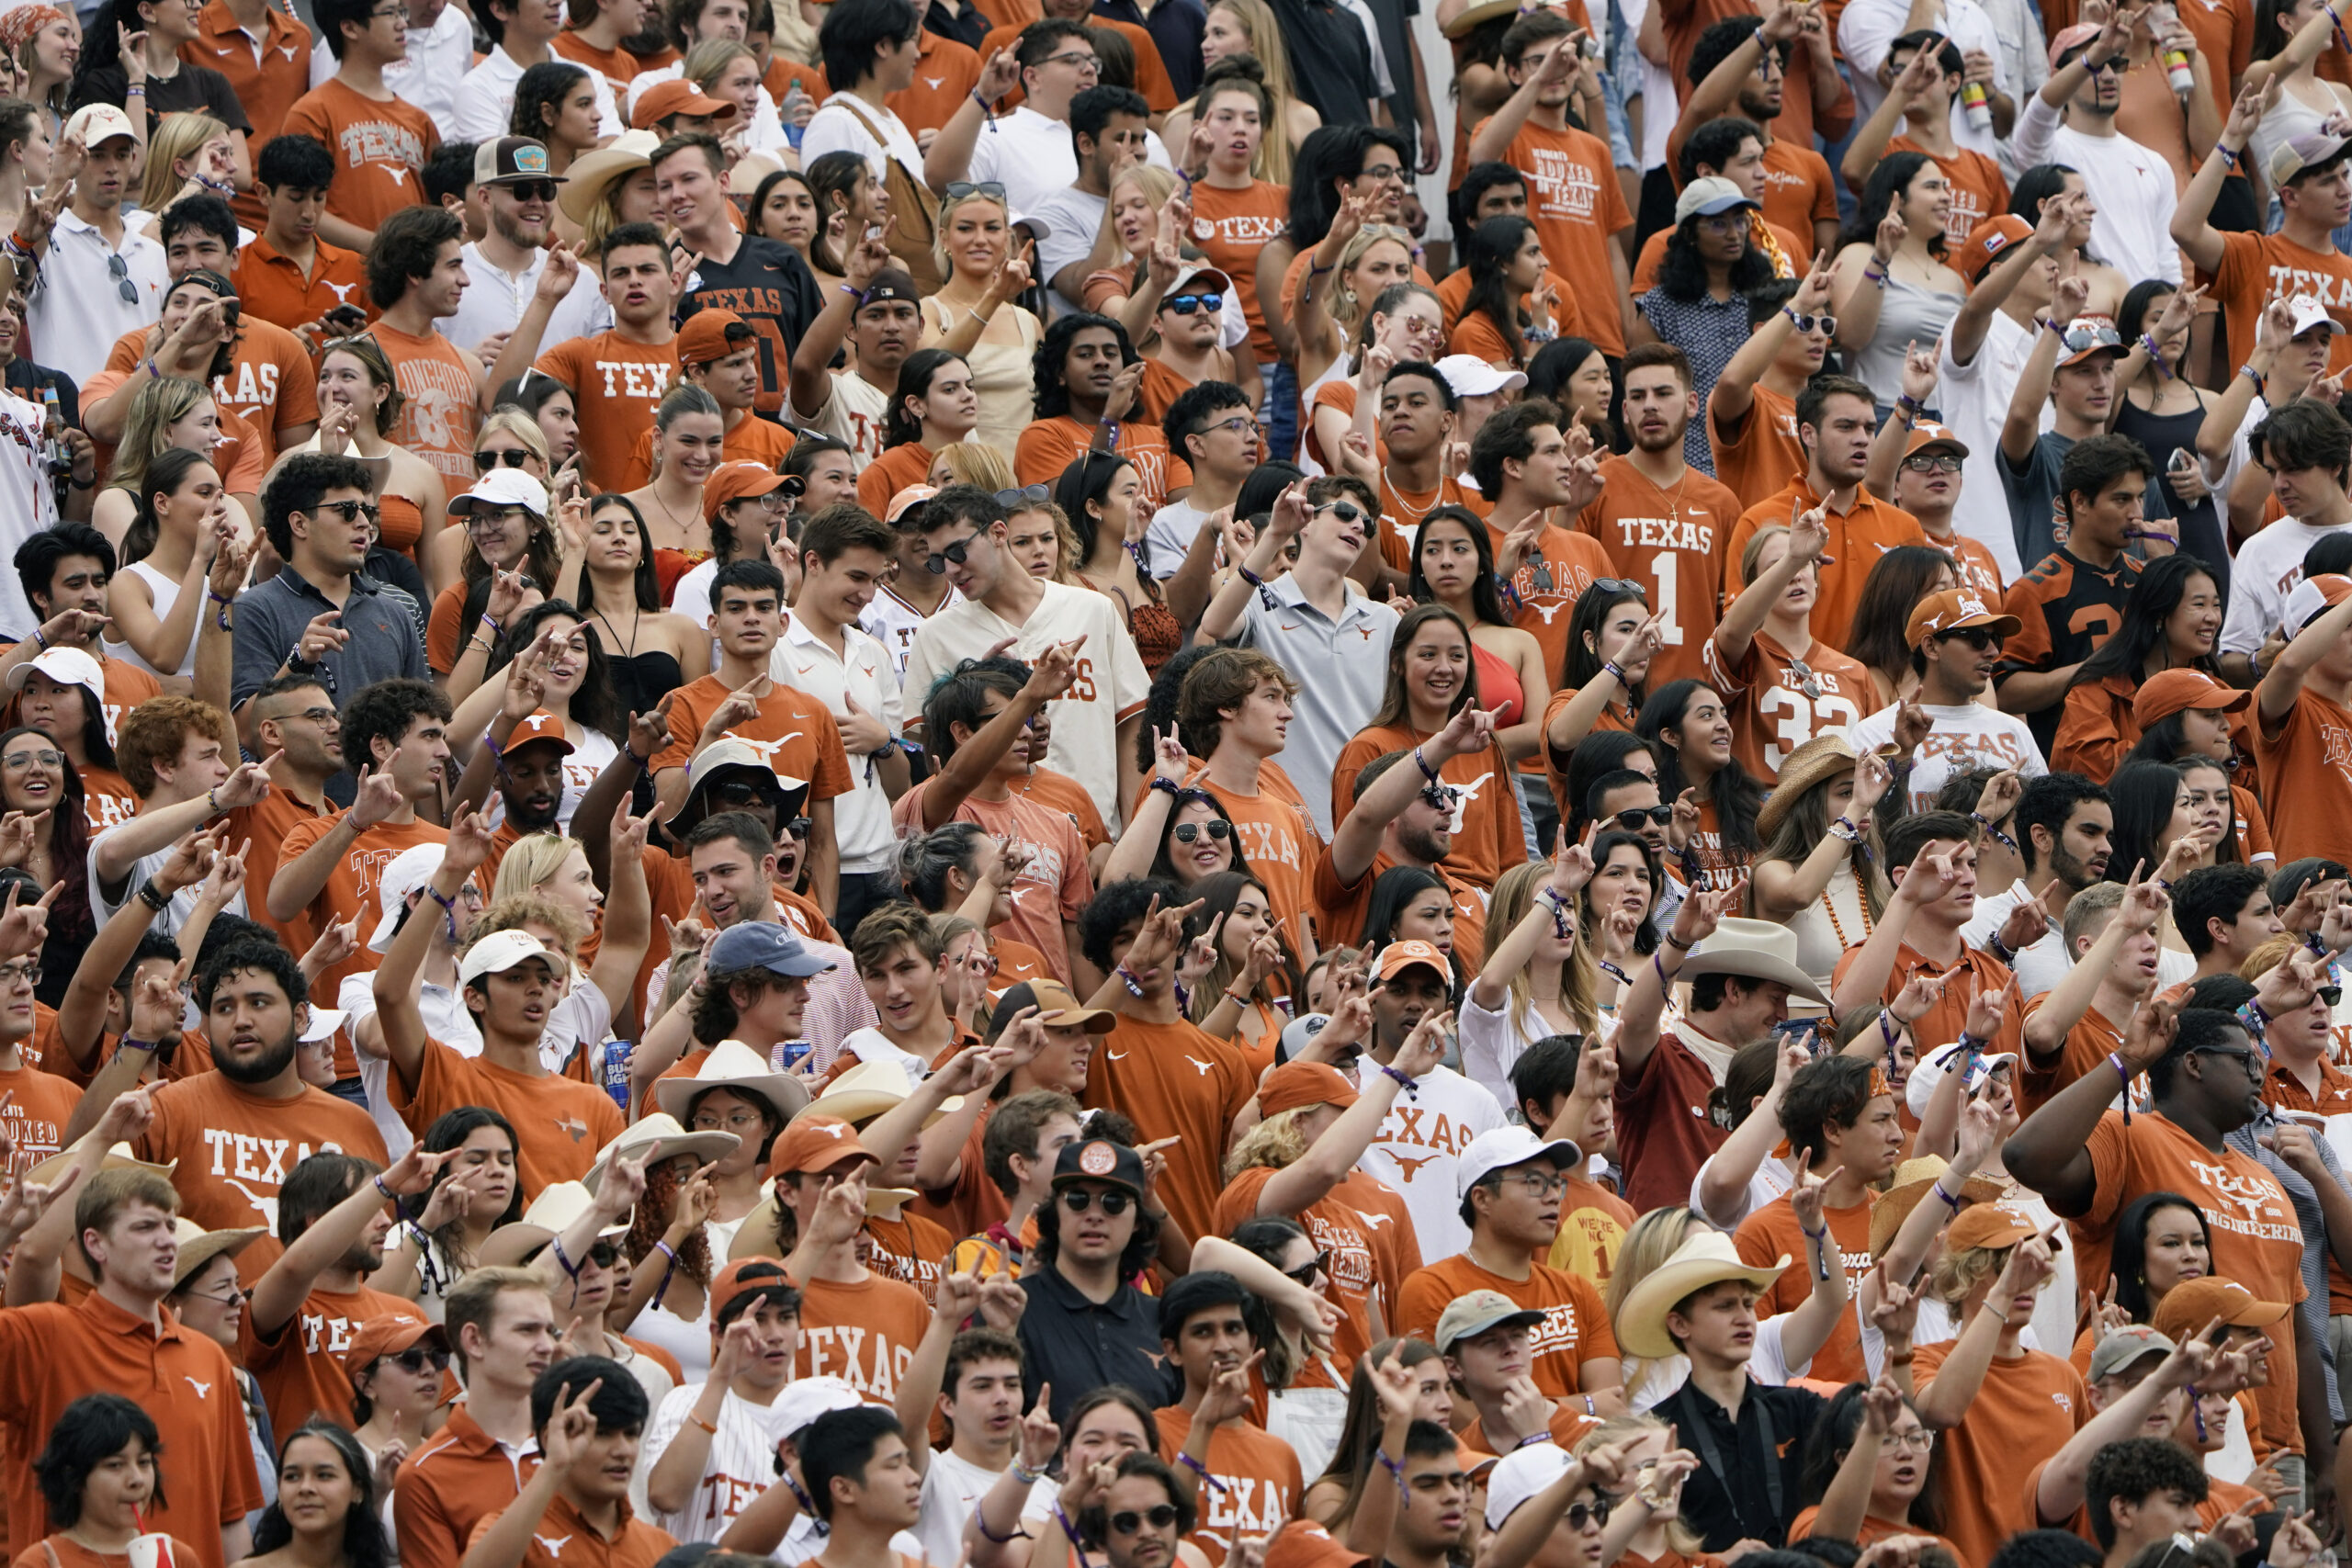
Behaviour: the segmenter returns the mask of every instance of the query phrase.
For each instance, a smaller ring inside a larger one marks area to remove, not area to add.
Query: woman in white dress
[[[722,1254],[714,1252],[706,1226],[716,1195],[710,1176],[715,1164],[741,1145],[735,1134],[721,1132],[689,1133],[668,1113],[657,1112],[641,1118],[600,1152],[586,1181],[593,1191],[614,1159],[625,1156],[644,1164],[645,1186],[620,1248],[633,1267],[629,1287],[606,1321],[646,1343],[669,1352],[680,1364],[685,1383],[703,1381],[709,1375],[712,1353],[707,1290]]]
[[[741,1141],[714,1163],[708,1177],[715,1197],[704,1226],[713,1257],[729,1257],[745,1219],[766,1195],[766,1171],[772,1143],[788,1121],[809,1102],[806,1085],[791,1074],[773,1071],[756,1052],[736,1041],[723,1041],[707,1053],[695,1075],[664,1077],[650,1090],[656,1107],[695,1133],[725,1133]]]
[[[207,610],[207,579],[222,539],[221,525],[232,513],[220,472],[205,455],[174,447],[150,463],[135,514],[121,546],[122,569],[107,583],[107,609],[119,640],[107,639],[107,653],[157,675],[193,679],[197,633]]]
[[[1460,1014],[1459,1032],[1464,1072],[1508,1108],[1518,1103],[1510,1077],[1512,1064],[1536,1041],[1555,1034],[1590,1035],[1598,1032],[1597,971],[1592,953],[1582,940],[1578,894],[1593,874],[1592,861],[1585,846],[1564,839],[1551,863],[1527,862],[1498,877],[1490,895],[1487,929],[1491,938],[1483,968],[1466,991]]]

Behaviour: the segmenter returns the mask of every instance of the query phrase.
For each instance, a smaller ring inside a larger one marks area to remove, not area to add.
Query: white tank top
[[[192,678],[198,632],[192,630],[177,670],[160,670],[144,660],[129,643],[107,640],[103,644],[106,654],[155,675]],[[155,615],[160,621],[169,617],[180,592],[180,585],[142,560],[123,569],[148,584]]]

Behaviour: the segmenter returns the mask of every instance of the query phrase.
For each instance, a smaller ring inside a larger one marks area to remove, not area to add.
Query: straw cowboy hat
[[[62,1176],[96,1134],[92,1132],[66,1145],[57,1153],[41,1159],[23,1172],[21,1179],[32,1184],[51,1185]],[[131,1168],[147,1170],[168,1179],[175,1174],[177,1160],[158,1163],[143,1161],[137,1157],[133,1145],[127,1142],[117,1142],[109,1146],[100,1163],[100,1170]]]
[[[697,1095],[720,1087],[737,1094],[763,1100],[775,1111],[779,1122],[787,1122],[810,1103],[807,1085],[793,1074],[773,1071],[759,1054],[740,1041],[725,1040],[711,1049],[694,1076],[663,1077],[652,1086],[652,1095],[659,1110],[682,1122]]]
[[[1774,836],[1797,801],[1812,788],[1851,770],[1860,756],[1843,735],[1832,732],[1816,736],[1792,751],[1778,772],[1776,786],[1756,814],[1756,831],[1759,840],[1768,841]],[[1877,749],[1876,755],[1891,758],[1897,749],[1889,744]]]
[[[898,1060],[881,1058],[859,1063],[840,1074],[797,1115],[811,1114],[833,1117],[855,1126],[899,1106],[912,1089],[906,1070]],[[960,1106],[962,1097],[950,1097],[924,1119],[926,1128]]]
[[[720,1131],[689,1132],[666,1111],[657,1111],[639,1119],[601,1149],[584,1179],[585,1189],[594,1195],[615,1157],[639,1158],[649,1168],[679,1156],[691,1156],[699,1164],[709,1163],[733,1152],[742,1142],[736,1134]]]
[[[185,1217],[175,1217],[174,1224],[179,1245],[173,1288],[175,1292],[214,1258],[220,1256],[235,1257],[266,1232],[263,1226],[209,1231]]]
[[[1770,1268],[1752,1267],[1740,1258],[1732,1238],[1709,1227],[1695,1227],[1667,1261],[1635,1285],[1623,1300],[1615,1326],[1617,1342],[1624,1352],[1647,1359],[1661,1359],[1681,1353],[1666,1328],[1665,1317],[1682,1301],[1700,1291],[1724,1281],[1745,1281],[1761,1292],[1770,1288],[1792,1261],[1785,1254]]]
[[[481,1266],[519,1264],[536,1249],[564,1232],[593,1206],[595,1195],[580,1180],[551,1183],[536,1197],[520,1219],[494,1229],[480,1248],[479,1262]],[[626,1235],[630,1227],[626,1219],[598,1230],[597,1239],[611,1240]]]
[[[1786,985],[1792,993],[1827,1006],[1831,998],[1796,962],[1797,938],[1792,929],[1776,922],[1729,917],[1721,920],[1715,932],[1700,942],[1680,967],[1677,978],[1690,981],[1707,975],[1724,975]]]
[[[1894,1185],[1882,1194],[1872,1207],[1870,1224],[1870,1247],[1874,1256],[1884,1254],[1903,1223],[1949,1168],[1945,1159],[1931,1156],[1902,1161],[1894,1174]],[[2005,1191],[2001,1184],[1978,1174],[1970,1178],[1958,1194],[1963,1203],[1988,1203],[1999,1201]]]

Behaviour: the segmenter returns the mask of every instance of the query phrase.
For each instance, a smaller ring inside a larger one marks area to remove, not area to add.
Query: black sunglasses
[[[1988,650],[1995,646],[1996,639],[1991,632],[1985,628],[1978,626],[1964,628],[1939,635],[1939,640],[1949,641],[1956,639],[1965,641],[1972,649],[1981,652]]]
[[[1222,819],[1214,819],[1204,823],[1185,823],[1177,825],[1171,829],[1171,837],[1180,843],[1190,844],[1197,840],[1204,829],[1212,841],[1224,841],[1230,834],[1230,823]]]
[[[1319,1273],[1328,1275],[1331,1251],[1327,1248],[1318,1252],[1306,1263],[1295,1269],[1282,1271],[1289,1278],[1302,1285],[1310,1285],[1315,1277]]]
[[[948,546],[941,551],[929,555],[926,560],[926,570],[934,575],[943,575],[949,564],[960,566],[966,563],[969,546],[982,536],[977,530],[973,535]]]
[[[1172,1505],[1160,1504],[1141,1511],[1125,1510],[1111,1515],[1108,1521],[1114,1532],[1122,1535],[1134,1534],[1147,1520],[1153,1529],[1166,1529],[1178,1519],[1178,1510]]]
[[[428,1371],[438,1372],[446,1370],[451,1357],[447,1350],[421,1346],[413,1347],[395,1357],[388,1358],[403,1370],[413,1374],[421,1375]]]
[[[1098,1202],[1105,1216],[1115,1217],[1125,1213],[1133,1201],[1128,1193],[1116,1190],[1092,1190],[1076,1188],[1064,1189],[1061,1196],[1064,1206],[1071,1214],[1080,1214]]]
[[[380,511],[376,503],[356,501],[321,502],[316,510],[322,513],[334,513],[347,524],[364,516],[372,525],[379,521]]]
[[[806,840],[811,826],[811,818],[803,816],[793,818],[780,825],[780,832],[797,839]]]
[[[511,468],[521,469],[534,455],[525,448],[518,447],[477,451],[474,455],[474,461],[478,473],[486,473],[502,465]]]
[[[1571,1505],[1565,1512],[1564,1517],[1573,1530],[1581,1531],[1589,1525],[1605,1525],[1612,1510],[1611,1501],[1603,1496],[1591,1503],[1578,1503]]]
[[[553,180],[505,181],[505,188],[516,201],[552,201],[556,199],[557,190]]]
[[[1620,829],[1630,832],[1637,832],[1645,822],[1663,828],[1671,823],[1674,807],[1662,804],[1655,807],[1625,808],[1613,813],[1613,819]]]

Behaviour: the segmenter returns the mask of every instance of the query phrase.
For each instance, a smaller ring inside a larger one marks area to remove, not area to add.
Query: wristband
[[[652,1249],[662,1254],[667,1260],[662,1279],[651,1299],[650,1305],[659,1307],[674,1277],[679,1262],[676,1251],[666,1240],[656,1240]]]
[[[172,895],[163,891],[151,880],[142,884],[136,896],[140,901],[157,913],[162,913],[169,908]]]
[[[1141,985],[1123,963],[1114,969],[1114,973],[1132,997],[1141,998],[1145,993]]]
[[[33,634],[35,639],[43,651],[49,650],[51,645],[44,631],[40,626],[37,626],[34,629]]]
[[[1550,1441],[1552,1437],[1548,1431],[1538,1431],[1522,1438],[1514,1445],[1514,1449],[1523,1449]]]
[[[1830,1279],[1828,1257],[1828,1230],[1826,1224],[1821,1230],[1815,1231],[1804,1227],[1801,1223],[1800,1227],[1816,1251],[1816,1274],[1818,1279],[1825,1281]]]
[[[567,1277],[576,1280],[581,1270],[581,1265],[571,1258],[561,1244],[560,1235],[550,1238],[549,1246],[553,1256]]]
[[[1886,1363],[1894,1366],[1911,1366],[1915,1360],[1917,1352],[1907,1349],[1900,1353],[1888,1352],[1885,1357]]]
[[[1168,794],[1172,797],[1181,794],[1181,787],[1173,781],[1156,775],[1150,782],[1148,787],[1151,790]]]
[[[2256,370],[2250,362],[2240,366],[2237,374],[2244,376],[2253,381],[2259,395],[2267,388],[2267,377]]]
[[[126,87],[125,92],[125,96],[144,96],[146,89],[143,85],[133,85]]]
[[[1409,1499],[1409,1492],[1403,1478],[1401,1464],[1383,1450],[1375,1450],[1375,1458],[1378,1463],[1390,1472],[1396,1483],[1401,1499]],[[1547,1432],[1533,1434],[1534,1438],[1549,1437]],[[1532,1439],[1522,1439],[1519,1446],[1523,1447]]]
[[[1428,783],[1433,785],[1441,784],[1442,780],[1439,772],[1431,768],[1423,756],[1418,744],[1411,752],[1412,760],[1423,773]]]
[[[856,306],[862,306],[866,298],[866,292],[846,283],[838,286],[839,291],[850,296],[856,302]]]
[[[989,1540],[1000,1545],[1007,1544],[1015,1540],[1026,1538],[1029,1532],[1016,1525],[1012,1533],[1000,1537],[989,1529],[984,1510],[977,1508],[971,1519],[975,1528]],[[1020,1467],[1014,1466],[1016,1474]]]
[[[1622,686],[1630,691],[1634,683],[1621,665],[1614,660],[1604,660],[1601,668],[1602,671],[1613,677]]]
[[[2227,166],[2234,170],[2240,167],[2243,151],[2231,149],[2225,143],[2217,142],[2213,151],[2222,157]]]
[[[433,900],[443,908],[453,946],[460,939],[455,916],[456,901],[454,897],[443,896],[428,883],[424,890]]]
[[[687,1417],[689,1424],[705,1431],[715,1438],[718,1434],[718,1429],[715,1424],[689,1411]]]
[[[489,732],[486,728],[481,738],[483,744],[494,760],[503,769],[503,749]]]
[[[1862,276],[1866,280],[1883,290],[1888,276],[1885,271],[1873,271],[1867,264],[1862,270]]]
[[[1933,1195],[1946,1203],[1956,1214],[1963,1202],[1963,1198],[1952,1196],[1942,1189],[1940,1176],[1931,1185],[1931,1191]]]
[[[1224,1492],[1229,1489],[1225,1482],[1209,1472],[1205,1466],[1188,1453],[1180,1451],[1177,1455],[1178,1461],[1194,1472],[1205,1484],[1219,1492]],[[1073,1541],[1079,1539],[1073,1534]],[[1399,1473],[1401,1484],[1401,1470]]]
[[[2017,963],[2017,954],[2002,942],[1996,932],[1987,938],[1987,946],[1992,955],[2007,966],[2014,969]]]
[[[400,1201],[399,1195],[393,1192],[380,1172],[372,1177],[373,1185],[386,1200],[396,1204]]]
[[[1392,1065],[1384,1065],[1381,1069],[1384,1075],[1399,1084],[1408,1096],[1417,1098],[1418,1092],[1417,1081]]]
[[[1663,941],[1676,950],[1686,954],[1692,951],[1695,946],[1695,942],[1686,942],[1680,940],[1670,930],[1664,933]]]
[[[2130,1098],[2131,1074],[2118,1053],[2110,1052],[2107,1058],[2108,1063],[2118,1074],[2122,1085],[2123,1120],[2126,1126],[2130,1124],[2131,1113]]]
[[[1280,609],[1280,600],[1261,578],[1244,564],[1237,564],[1236,570],[1240,579],[1255,590],[1262,607],[1270,611]]]
[[[153,1053],[158,1049],[159,1042],[139,1040],[125,1034],[118,1039],[118,1049]]]

